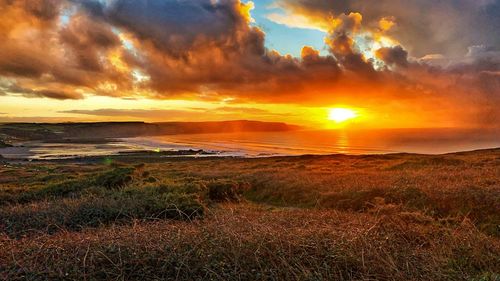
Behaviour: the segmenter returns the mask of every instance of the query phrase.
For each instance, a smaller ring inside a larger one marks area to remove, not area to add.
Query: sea
[[[105,142],[89,143],[53,143],[31,142],[21,143],[20,147],[0,149],[0,153],[4,158],[33,159],[59,159],[92,156],[100,156],[143,151],[169,151],[202,150],[211,154],[194,154],[190,157],[220,156],[225,157],[264,157],[302,155],[351,154],[357,155],[362,154],[414,153],[423,154],[438,154],[500,147],[500,129],[400,129],[356,130],[310,130],[275,132],[250,132],[206,134],[186,134],[142,137],[116,139]]]

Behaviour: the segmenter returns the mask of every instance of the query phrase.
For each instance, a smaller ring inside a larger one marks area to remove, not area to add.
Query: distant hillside
[[[111,122],[89,123],[13,123],[0,125],[0,134],[20,139],[39,140],[50,140],[70,138],[90,139],[103,138],[116,138],[161,135],[185,134],[220,133],[245,132],[260,132],[283,131],[298,130],[298,126],[275,122],[266,122],[239,120],[237,121],[193,122],[170,122],[156,123],[134,122]]]

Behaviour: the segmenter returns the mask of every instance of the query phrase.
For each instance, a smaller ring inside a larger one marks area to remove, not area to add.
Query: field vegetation
[[[179,158],[151,157],[129,159],[125,156],[91,161],[9,162],[0,167],[0,278],[9,280],[323,280],[500,280],[500,149],[433,156],[403,154],[362,156],[337,155],[263,158],[259,159],[219,158]]]

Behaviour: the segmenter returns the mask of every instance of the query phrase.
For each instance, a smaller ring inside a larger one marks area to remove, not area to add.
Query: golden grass
[[[152,223],[137,222],[130,226],[112,226],[78,233],[62,231],[54,235],[40,235],[35,239],[29,238],[14,240],[4,237],[1,242],[3,252],[0,259],[7,267],[2,273],[12,278],[48,279],[63,278],[74,280],[110,279],[181,280],[205,279],[226,280],[253,280],[257,279],[276,280],[463,280],[491,275],[498,269],[500,246],[497,239],[481,233],[466,220],[452,227],[431,223],[415,214],[386,213],[378,215],[315,210],[265,208],[244,204],[240,205],[225,205],[215,209],[204,219],[191,222],[177,222],[167,221]]]
[[[0,169],[0,278],[8,280],[138,280],[471,280],[499,280],[500,256],[500,149],[438,156],[398,155],[376,156],[313,156],[252,159],[144,159],[142,164],[122,158],[113,164],[71,163],[40,163],[6,166]],[[171,209],[173,205],[180,211],[201,207],[199,216],[161,216],[162,210]]]

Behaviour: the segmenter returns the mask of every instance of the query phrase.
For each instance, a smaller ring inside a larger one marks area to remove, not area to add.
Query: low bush
[[[92,179],[87,178],[78,179],[65,181],[59,183],[51,184],[39,189],[24,193],[20,201],[25,202],[44,199],[48,197],[63,197],[80,192],[85,189],[91,187],[93,183]]]
[[[114,169],[98,174],[93,174],[82,176],[79,178],[48,184],[42,187],[29,190],[17,194],[13,194],[1,203],[26,203],[49,199],[51,198],[74,197],[80,196],[83,191],[93,187],[109,189],[120,189],[132,181],[133,168],[114,168]]]
[[[388,170],[395,170],[418,169],[422,169],[428,167],[455,167],[466,164],[466,162],[460,159],[441,157],[432,157],[422,156],[421,158],[408,160],[390,167],[389,166]]]
[[[389,203],[400,204],[404,205],[408,209],[425,211],[434,208],[433,203],[429,196],[421,190],[415,187],[406,187],[404,188],[393,188],[388,190],[384,195],[385,201]]]
[[[425,211],[433,208],[432,200],[423,192],[419,189],[414,187],[407,187],[405,188],[376,189],[358,190],[347,190],[323,195],[323,196],[320,200],[320,206],[328,208],[333,208],[343,210],[363,211],[372,208],[375,204],[385,203],[398,204],[408,209]]]
[[[385,194],[385,191],[381,189],[370,189],[368,190],[347,190],[339,192],[331,193],[323,195],[319,203],[321,207],[338,209],[341,210],[345,210],[362,211],[371,208],[375,204],[377,200],[376,198],[384,198]]]
[[[437,198],[434,200],[435,204],[435,209],[436,215],[440,217],[457,216],[466,216],[474,222],[476,226],[486,233],[497,236],[500,236],[500,189],[496,188],[487,189],[485,188],[470,187],[472,188],[463,189],[459,191],[447,190],[443,190],[437,194]]]
[[[95,178],[95,185],[100,186],[111,189],[116,189],[124,187],[128,183],[132,181],[132,175],[135,169],[128,167],[119,167],[110,171],[103,173],[99,175]]]
[[[248,183],[240,182],[229,180],[215,180],[207,183],[207,190],[209,199],[215,202],[239,202],[242,198],[242,194],[246,191],[250,189],[250,185]]]
[[[176,219],[192,219],[202,216],[204,212],[204,206],[195,195],[170,192],[163,192],[156,190],[129,189],[118,191],[109,191],[106,195],[97,197],[91,196],[75,199],[64,199],[55,201],[18,205],[0,209],[0,232],[4,232],[11,236],[16,237],[37,232],[52,233],[61,229],[80,230],[86,227],[96,227],[114,223],[125,224],[135,220]]]

